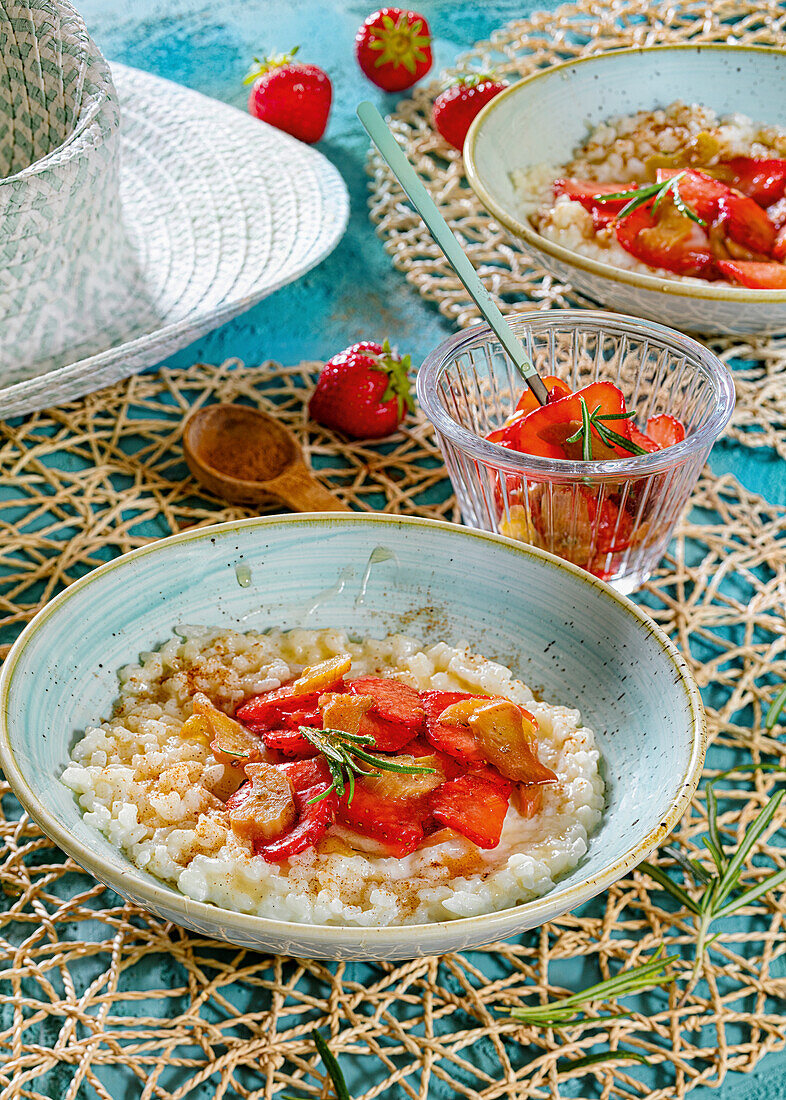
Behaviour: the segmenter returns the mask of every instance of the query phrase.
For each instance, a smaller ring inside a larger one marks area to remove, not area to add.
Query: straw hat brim
[[[0,416],[4,418],[70,400],[153,365],[302,275],[331,253],[346,229],[349,207],[347,190],[336,168],[317,151],[237,109],[163,79],[114,63],[111,68],[121,104],[121,199],[130,260],[127,297],[118,307],[115,326],[56,362],[31,364],[22,379],[0,389]]]

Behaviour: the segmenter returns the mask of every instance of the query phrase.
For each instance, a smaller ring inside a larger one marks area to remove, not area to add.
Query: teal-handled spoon
[[[482,283],[473,266],[377,109],[370,101],[364,101],[358,106],[357,113],[360,121],[422,219],[434,239],[541,406],[548,402],[548,391],[520,341],[513,332]]]

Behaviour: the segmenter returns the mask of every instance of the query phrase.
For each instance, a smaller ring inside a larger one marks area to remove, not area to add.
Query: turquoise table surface
[[[242,108],[248,94],[241,81],[252,56],[301,44],[301,58],[326,68],[334,84],[334,106],[327,133],[319,148],[341,171],[350,192],[352,211],[348,232],[333,254],[308,276],[173,356],[169,363],[182,368],[198,360],[216,363],[234,355],[251,364],[272,358],[284,363],[325,358],[357,339],[388,337],[417,362],[453,330],[449,322],[420,298],[393,267],[369,221],[367,211],[367,178],[363,169],[369,143],[353,112],[361,98],[371,98],[383,111],[392,109],[396,100],[370,87],[354,64],[353,41],[355,30],[373,4],[368,0],[154,0],[76,0],[88,26],[106,56],[188,86]],[[436,68],[450,65],[457,55],[507,21],[548,5],[548,0],[422,0],[417,7],[427,16],[435,36]],[[771,502],[786,504],[786,465],[766,449],[752,450],[721,443],[712,454],[712,466],[717,473],[732,471],[747,487],[765,495]],[[721,1089],[697,1089],[690,1095],[698,1100],[776,1100],[786,1096],[786,1054],[773,1054],[751,1075],[730,1074]],[[352,1066],[355,1082],[364,1071]]]

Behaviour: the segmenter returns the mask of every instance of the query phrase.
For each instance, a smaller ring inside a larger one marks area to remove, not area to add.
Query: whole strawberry
[[[306,143],[312,144],[320,140],[326,128],[332,100],[332,85],[326,73],[315,65],[292,62],[298,51],[297,47],[288,53],[261,60],[257,58],[244,83],[253,83],[248,105],[249,112],[254,116]]]
[[[399,356],[386,341],[382,345],[368,340],[351,346],[331,358],[324,366],[309,404],[309,412],[312,418],[325,426],[355,438],[380,438],[392,434],[414,405],[409,387],[408,372],[411,365],[409,356]]]
[[[483,106],[505,88],[506,84],[493,79],[487,74],[467,74],[439,95],[434,102],[432,118],[434,126],[444,139],[458,150],[462,150],[466,136],[472,122]]]
[[[361,70],[374,84],[388,92],[397,92],[411,87],[429,71],[432,65],[431,36],[426,19],[418,13],[394,7],[383,7],[366,18],[356,35],[356,54]]]

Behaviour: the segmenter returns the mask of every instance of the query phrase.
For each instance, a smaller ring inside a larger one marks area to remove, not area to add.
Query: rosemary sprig
[[[786,705],[786,683],[781,689],[774,699],[768,711],[765,721],[765,727],[768,731],[773,729],[777,723]]]
[[[543,1004],[514,1007],[508,1010],[513,1019],[531,1026],[561,1028],[580,1023],[590,1025],[614,1021],[629,1016],[628,1012],[614,1012],[604,1016],[587,1017],[576,1013],[585,1013],[589,1004],[595,1001],[615,999],[657,986],[672,983],[675,974],[666,971],[667,967],[679,959],[678,954],[662,957],[662,947],[648,963],[622,971],[613,977],[595,984],[578,993]]]
[[[771,797],[748,828],[736,850],[730,855],[726,853],[720,835],[715,784],[726,776],[742,770],[763,770],[760,764],[750,769],[742,766],[721,773],[708,783],[706,788],[708,829],[702,840],[712,859],[714,870],[706,868],[696,860],[685,856],[672,846],[663,850],[676,861],[698,891],[698,896],[694,897],[672,880],[665,870],[643,861],[640,867],[668,893],[693,914],[696,927],[694,962],[690,978],[682,997],[682,1003],[697,981],[706,951],[719,934],[710,935],[710,929],[714,921],[731,915],[786,882],[786,869],[775,871],[754,885],[745,888],[740,882],[745,861],[771,822],[786,792],[782,790]]]
[[[311,1033],[312,1038],[334,1088],[336,1100],[352,1100],[344,1076],[337,1059],[330,1049],[325,1038],[314,1028]],[[303,1100],[303,1098],[290,1095],[282,1096],[282,1100]]]
[[[332,782],[328,788],[313,799],[309,800],[309,804],[319,801],[335,790],[339,797],[343,797],[345,790],[349,790],[348,803],[353,800],[355,788],[355,777],[376,777],[386,771],[408,774],[433,774],[435,769],[427,766],[398,764],[388,758],[370,753],[365,750],[376,746],[372,735],[354,734],[333,728],[322,729],[300,726],[299,731],[322,755],[330,771]],[[367,768],[361,767],[361,762],[371,767]]]
[[[631,454],[636,455],[647,454],[646,450],[639,445],[607,426],[606,421],[625,419],[634,416],[634,412],[601,414],[599,404],[590,414],[584,396],[579,396],[582,416],[582,423],[580,428],[565,441],[569,443],[581,440],[582,444],[582,456],[584,461],[592,461],[592,431],[594,430],[605,445],[610,447],[615,445],[626,450]]]
[[[706,226],[706,221],[697,215],[682,198],[679,191],[679,182],[687,174],[683,171],[664,181],[615,193],[594,195],[592,200],[602,203],[627,199],[626,205],[615,216],[616,221],[622,220],[645,203],[654,198],[652,209],[654,213],[667,196],[671,197],[678,211],[701,226]]]

